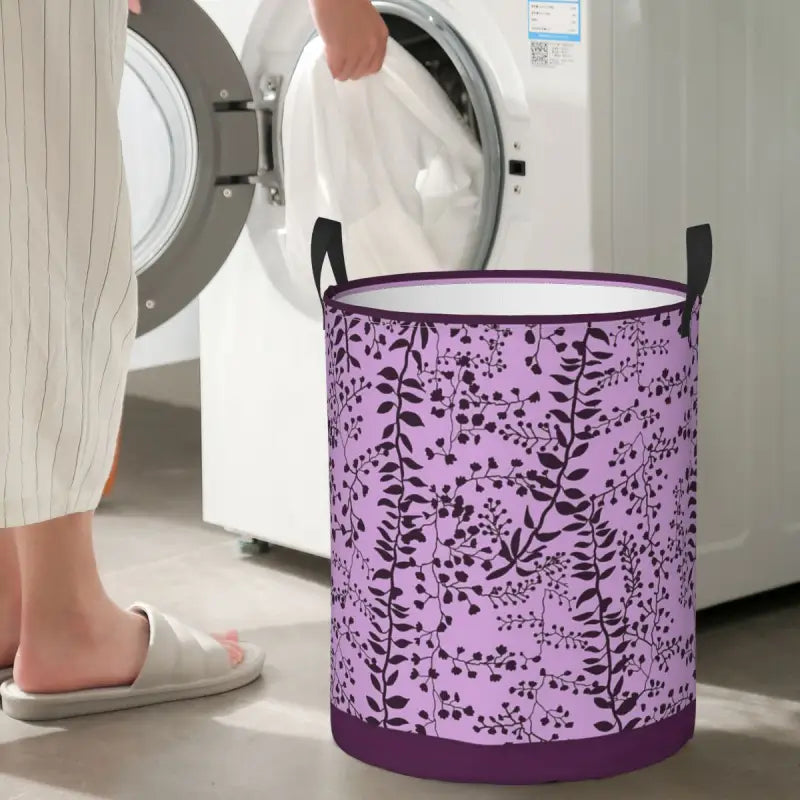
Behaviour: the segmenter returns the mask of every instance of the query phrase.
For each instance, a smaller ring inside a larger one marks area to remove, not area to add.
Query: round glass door
[[[166,61],[151,45],[135,32],[129,32],[122,84],[119,117],[132,215],[133,260],[136,273],[140,275],[152,266],[164,253],[180,228],[189,206],[197,177],[198,151],[197,132],[189,100],[177,77]]]
[[[474,177],[478,211],[474,229],[459,263],[447,262],[451,269],[485,270],[490,260],[499,223],[504,185],[504,157],[500,126],[489,85],[473,52],[448,19],[420,0],[372,0],[388,26],[391,37],[421,64],[446,95],[464,128],[481,150],[483,168]],[[286,213],[280,208],[284,192],[279,190],[276,197],[268,192],[256,192],[255,202],[257,212],[250,215],[248,226],[251,238],[270,281],[281,295],[298,311],[316,318],[320,315],[319,303],[309,272],[307,281],[292,265],[286,242]],[[275,183],[283,189],[283,177],[286,172],[286,143],[292,135],[287,115],[286,95],[291,91],[297,61],[290,68],[264,74],[264,64],[282,64],[286,43],[272,35],[273,21],[265,4],[262,15],[257,15],[244,46],[243,61],[254,85],[268,88],[263,92],[270,97],[278,86],[275,118],[269,132]],[[302,40],[302,21],[289,27],[299,32],[296,41],[298,59],[316,35],[308,18],[308,39]],[[393,175],[404,186],[417,187],[420,174]],[[290,12],[298,16],[307,14],[303,8]],[[299,151],[292,156],[295,160],[300,157]]]
[[[195,0],[148,3],[143,13],[129,17],[125,70],[123,74],[119,118],[132,215],[133,260],[139,287],[139,337],[165,323],[193,301],[227,260],[238,239],[250,208],[260,165],[258,122],[250,86],[239,60],[222,31]]]

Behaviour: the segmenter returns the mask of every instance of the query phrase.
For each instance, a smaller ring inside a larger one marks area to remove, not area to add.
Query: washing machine
[[[240,57],[257,104],[269,109],[261,127],[269,137],[261,160],[266,170],[257,189],[243,239],[201,300],[201,343],[204,519],[241,535],[323,556],[329,555],[327,436],[324,355],[320,306],[309,267],[305,282],[288,273],[282,245],[285,195],[282,183],[282,141],[292,133],[282,127],[282,104],[301,52],[315,32],[306,2],[204,4]],[[376,3],[392,34],[440,83],[482,148],[484,162],[479,232],[469,263],[477,270],[509,265],[547,266],[565,264],[588,269],[591,265],[588,132],[585,111],[587,49],[580,46],[580,2],[564,6],[568,13],[554,23],[561,35],[575,38],[571,63],[556,72],[533,69],[526,4],[410,0],[382,0]],[[253,11],[244,25],[245,6]]]
[[[792,0],[670,0],[379,0],[391,32],[439,81],[483,148],[484,173],[480,231],[471,262],[474,269],[542,268],[595,269],[683,279],[685,270],[684,228],[709,221],[715,233],[715,269],[703,311],[701,370],[698,604],[704,607],[800,580],[800,359],[796,357],[792,321],[800,291],[800,225],[800,83],[800,52],[793,40],[800,9]],[[162,205],[140,280],[142,331],[154,330],[200,296],[204,520],[250,539],[328,557],[328,474],[324,358],[319,305],[310,271],[305,292],[288,273],[281,246],[286,199],[282,179],[282,104],[300,54],[315,32],[305,2],[280,0],[151,0],[132,22],[131,47],[166,134],[141,136],[145,162],[158,147],[170,153],[162,170]]]

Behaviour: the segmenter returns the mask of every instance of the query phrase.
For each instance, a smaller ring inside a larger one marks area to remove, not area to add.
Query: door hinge
[[[251,180],[265,189],[269,202],[274,205],[284,205],[284,192],[282,168],[282,151],[280,139],[280,105],[283,80],[281,76],[267,76],[262,80],[256,99],[249,105],[257,114],[259,129],[259,169],[257,175]]]

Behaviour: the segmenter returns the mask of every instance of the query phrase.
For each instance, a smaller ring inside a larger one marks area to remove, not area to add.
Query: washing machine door
[[[220,30],[193,0],[148,3],[145,14],[131,15],[119,115],[132,212],[134,265],[139,283],[139,337],[160,326],[192,302],[220,268],[239,237],[250,209],[259,167],[259,124],[250,87],[239,61]]]
[[[266,168],[263,184],[266,190],[257,192],[248,225],[250,239],[272,287],[296,311],[318,322],[320,305],[310,268],[307,272],[294,268],[287,258],[284,237],[287,222],[284,203],[292,202],[284,177],[286,170],[284,143],[294,135],[285,113],[287,96],[296,77],[295,70],[304,50],[317,35],[307,3],[268,0],[260,5],[251,24],[242,52],[242,62],[252,85],[258,88],[259,101],[273,97],[274,111],[269,139],[264,145]],[[503,146],[493,92],[473,50],[445,15],[423,0],[373,0],[373,4],[384,18],[392,38],[425,68],[451,102],[454,110],[481,147],[483,158],[483,171],[479,201],[480,211],[474,245],[467,260],[472,269],[485,269],[491,258],[499,225],[505,183]],[[417,176],[408,175],[412,187]]]

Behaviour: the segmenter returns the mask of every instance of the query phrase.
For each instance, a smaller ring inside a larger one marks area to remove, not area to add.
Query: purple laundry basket
[[[652,764],[677,752],[693,735],[695,719],[695,543],[696,521],[697,315],[711,266],[711,230],[705,225],[688,231],[689,279],[686,283],[595,273],[527,272],[440,273],[346,282],[339,225],[319,220],[311,253],[317,285],[326,255],[340,284],[324,296],[324,321],[327,349],[332,545],[331,715],[334,739],[344,751],[367,763],[420,778],[499,784],[527,784],[606,777]]]

